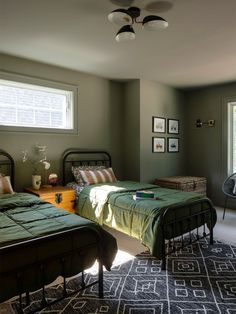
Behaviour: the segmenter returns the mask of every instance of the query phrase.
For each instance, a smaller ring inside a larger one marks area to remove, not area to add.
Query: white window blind
[[[0,125],[3,126],[26,127],[35,128],[58,129],[70,130],[74,127],[73,123],[74,119],[73,118],[74,96],[73,91],[54,88],[8,80],[0,79]]]

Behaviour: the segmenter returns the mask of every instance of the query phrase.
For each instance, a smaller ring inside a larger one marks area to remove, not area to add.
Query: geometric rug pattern
[[[146,252],[138,255],[132,260],[115,267],[114,266],[110,272],[104,271],[104,299],[98,299],[97,285],[93,286],[37,313],[64,314],[82,313],[87,314],[165,314],[169,313],[178,314],[236,314],[236,247],[215,241],[213,246],[208,244],[207,240],[202,240],[197,243],[192,244],[177,252],[167,257],[167,264],[168,266],[166,271],[161,270],[161,262]],[[47,296],[48,300],[52,300],[62,292],[62,286],[58,285],[54,287],[47,288]],[[73,291],[80,283],[79,276],[68,281],[68,291]],[[31,297],[34,301],[28,309],[32,310],[41,298],[41,292],[31,293]],[[91,282],[97,279],[96,275],[87,273],[85,276],[86,282]],[[14,301],[11,305],[15,312],[18,305],[18,301]]]

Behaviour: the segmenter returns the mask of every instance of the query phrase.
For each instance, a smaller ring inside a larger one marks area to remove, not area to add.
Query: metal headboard
[[[62,175],[63,185],[68,184],[66,183],[74,181],[73,175],[71,170],[72,166],[96,166],[101,165],[107,167],[111,167],[112,163],[110,154],[109,153],[105,151],[95,150],[85,150],[74,148],[70,148],[63,153],[62,158]]]
[[[10,176],[11,180],[12,187],[14,188],[14,161],[12,157],[8,153],[3,150],[0,149],[0,173],[6,175]]]

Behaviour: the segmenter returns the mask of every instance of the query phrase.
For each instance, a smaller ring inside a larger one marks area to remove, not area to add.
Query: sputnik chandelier
[[[115,37],[118,42],[131,40],[135,38],[135,32],[133,27],[135,24],[142,24],[143,28],[147,30],[151,30],[164,29],[168,27],[168,22],[163,18],[159,16],[155,15],[148,15],[143,18],[143,20],[138,20],[139,16],[140,18],[141,10],[137,7],[130,7],[127,9],[117,9],[112,11],[108,16],[108,20],[111,22],[119,25],[122,26],[118,32],[117,31],[116,37]]]

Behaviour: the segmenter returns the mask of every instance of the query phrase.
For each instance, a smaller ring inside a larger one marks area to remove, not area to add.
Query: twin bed
[[[109,271],[117,251],[117,246],[115,238],[105,231],[97,224],[91,221],[70,213],[62,209],[56,208],[52,205],[31,194],[23,193],[17,193],[9,194],[0,194],[0,303],[16,295],[19,295],[20,305],[19,312],[23,312],[22,299],[22,295],[26,294],[27,305],[30,303],[30,296],[29,292],[42,288],[42,303],[38,308],[43,308],[48,305],[45,290],[45,285],[51,283],[59,276],[63,277],[64,288],[63,294],[59,299],[69,296],[66,287],[66,278],[82,273],[81,280],[81,284],[77,291],[83,290],[89,286],[99,284],[99,297],[103,297],[103,265]],[[0,173],[8,174],[11,178],[12,186],[14,175],[14,162],[11,156],[4,151],[0,151]],[[97,259],[99,263],[98,280],[90,284],[86,284],[84,278],[84,270],[92,266]]]
[[[22,311],[22,294],[26,293],[26,299],[29,304],[29,292],[42,288],[42,307],[46,306],[45,286],[61,275],[64,279],[64,291],[62,298],[68,295],[66,288],[66,278],[82,272],[81,286],[77,290],[85,289],[86,285],[83,274],[84,270],[92,265],[97,258],[99,262],[98,280],[93,283],[99,285],[99,296],[103,297],[103,266],[110,270],[117,251],[116,240],[100,226],[104,225],[116,229],[138,239],[150,250],[151,254],[162,260],[162,269],[166,268],[166,255],[180,245],[174,240],[178,236],[184,246],[184,234],[188,233],[190,242],[209,235],[211,245],[213,241],[213,229],[216,219],[215,209],[209,199],[202,197],[198,194],[174,190],[164,189],[154,185],[128,181],[119,181],[107,182],[104,178],[102,183],[86,185],[77,182],[75,186],[78,192],[78,203],[76,209],[77,215],[71,214],[64,210],[56,208],[35,196],[24,193],[6,194],[0,195],[0,303],[16,295],[20,295],[20,311]],[[111,168],[111,157],[107,152],[99,151],[86,151],[75,149],[69,149],[63,154],[62,161],[63,185],[71,183],[74,179],[71,169],[78,167],[82,168],[91,167]],[[4,151],[0,151],[0,173],[9,174],[14,184],[14,162],[11,156]],[[154,192],[155,200],[138,200],[134,198],[136,191],[145,190]],[[191,234],[193,229],[197,230],[195,235]],[[169,246],[165,241],[169,239]]]
[[[198,241],[200,237],[210,236],[210,243],[213,244],[213,230],[216,220],[216,212],[210,200],[207,198],[195,193],[163,188],[151,184],[129,181],[123,181],[107,182],[110,180],[105,180],[101,183],[81,186],[79,180],[77,180],[78,202],[76,209],[76,213],[100,224],[116,229],[140,240],[150,251],[152,255],[162,260],[162,269],[166,269],[166,255],[177,248],[181,242],[182,247],[184,244],[184,234],[188,233],[188,242]],[[63,155],[62,162],[63,166],[63,185],[67,184],[73,180],[71,169],[92,169],[98,167],[110,168],[112,166],[110,153],[102,151],[86,151],[75,149],[68,149]],[[142,190],[154,192],[155,199],[148,200],[144,199],[139,200],[135,199],[136,191]],[[175,242],[175,237],[179,237],[180,242]],[[166,240],[169,240],[169,246],[166,245]],[[94,171],[90,171],[92,177]],[[195,231],[194,235],[191,230]]]

